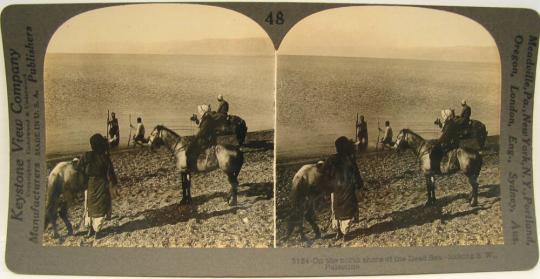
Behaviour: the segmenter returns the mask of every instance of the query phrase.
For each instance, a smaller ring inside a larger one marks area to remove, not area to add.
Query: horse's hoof
[[[229,206],[236,206],[237,204],[237,200],[238,199],[235,198],[231,199],[228,203]]]
[[[470,204],[471,207],[475,207],[478,206],[478,202],[476,201],[471,201]]]

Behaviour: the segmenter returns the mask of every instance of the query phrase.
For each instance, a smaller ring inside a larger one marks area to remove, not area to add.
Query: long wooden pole
[[[378,135],[376,145],[376,152],[378,152],[378,148],[380,139],[380,124],[379,119],[377,119],[378,133]]]
[[[110,152],[110,151],[109,132],[108,134],[109,130],[110,114],[109,110],[107,110],[108,115],[107,116],[107,128],[106,132],[107,148],[107,154],[111,153]]]
[[[358,128],[359,121],[358,123],[359,119],[359,116],[357,112],[356,117],[355,133],[355,142],[358,142],[359,138],[358,137],[358,132],[359,126]]]
[[[130,146],[130,142],[132,137],[132,127],[131,114],[129,114],[129,128],[130,130],[128,140],[128,146],[127,144],[128,148]]]

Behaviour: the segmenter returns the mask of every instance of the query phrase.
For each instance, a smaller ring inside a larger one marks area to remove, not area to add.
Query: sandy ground
[[[303,228],[309,241],[302,241],[297,230],[288,240],[283,239],[286,233],[290,209],[289,195],[290,183],[294,174],[303,164],[317,161],[304,160],[300,162],[277,162],[277,247],[331,247],[335,246],[368,247],[436,246],[459,245],[479,245],[504,244],[500,192],[498,144],[494,143],[498,138],[491,138],[488,150],[482,151],[484,162],[479,178],[479,205],[473,208],[466,202],[470,187],[465,176],[461,174],[436,177],[436,206],[424,208],[426,200],[426,188],[424,180],[419,171],[415,156],[409,151],[399,154],[393,151],[382,152],[363,155],[358,158],[358,165],[365,182],[366,190],[359,201],[360,221],[354,224],[351,233],[353,239],[346,241],[333,239],[334,234],[330,227],[330,206],[328,198],[323,198],[318,206],[317,215],[318,223],[323,232],[323,238],[315,240],[311,227],[306,221]]]
[[[111,153],[111,157],[115,166],[120,185],[120,196],[113,201],[113,217],[104,224],[104,236],[96,240],[85,238],[83,234],[68,236],[62,221],[58,219],[60,238],[53,240],[51,229],[44,233],[43,241],[44,245],[111,247],[272,247],[274,238],[273,227],[273,131],[248,134],[247,145],[241,149],[245,152],[245,162],[239,176],[239,187],[238,206],[230,207],[224,200],[230,187],[225,174],[219,170],[192,176],[192,194],[194,203],[192,207],[178,206],[181,196],[180,178],[174,166],[174,160],[171,154],[163,148],[154,154],[146,148],[135,148]],[[81,218],[83,202],[80,198],[69,212],[72,223],[77,225]],[[49,169],[55,164],[51,160]]]

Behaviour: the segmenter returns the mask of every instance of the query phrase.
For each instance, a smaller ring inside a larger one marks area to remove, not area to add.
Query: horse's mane
[[[166,127],[162,125],[158,125],[154,128],[158,130],[158,131],[160,130],[164,130],[178,137],[182,137],[179,134],[169,128]]]
[[[422,137],[415,132],[408,128],[404,128],[403,130],[402,128],[402,132],[406,133],[411,134],[421,139],[423,139],[423,137]]]

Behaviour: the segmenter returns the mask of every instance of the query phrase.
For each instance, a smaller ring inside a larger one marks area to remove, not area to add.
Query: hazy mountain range
[[[97,46],[89,46],[88,50],[83,46],[67,53],[109,53],[138,54],[195,55],[247,55],[254,56],[274,54],[273,43],[267,38],[245,38],[243,39],[209,39],[190,41],[170,41],[163,43],[138,43],[112,42],[102,43]],[[354,57],[412,59],[427,60],[460,61],[499,63],[499,54],[496,47],[480,46],[461,46],[430,48],[406,48],[390,47],[372,48],[352,45],[348,46],[325,45],[309,46],[305,45],[297,48],[289,46],[288,50],[278,53],[285,55],[300,55]]]
[[[493,47],[460,46],[429,48],[369,48],[354,46],[340,46],[338,47],[307,47],[303,49],[296,49],[290,48],[287,52],[281,53],[287,55],[302,55],[325,56],[357,57],[378,58],[403,59],[430,60],[449,61],[461,61],[491,63],[499,63],[500,58],[497,48]]]

